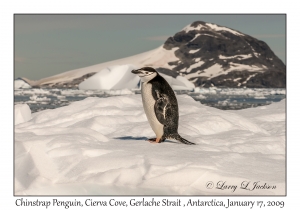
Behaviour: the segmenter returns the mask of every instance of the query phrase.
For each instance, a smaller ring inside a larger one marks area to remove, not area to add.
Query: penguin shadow
[[[123,136],[121,137],[116,137],[113,139],[122,140],[131,140],[144,141],[148,141],[149,138],[145,137],[139,137],[127,136]],[[176,143],[176,142],[169,140],[166,139],[164,142],[160,142],[163,143]]]
[[[145,137],[140,137],[126,136],[122,136],[120,137],[116,137],[113,139],[122,140],[143,140],[145,141],[149,138]]]

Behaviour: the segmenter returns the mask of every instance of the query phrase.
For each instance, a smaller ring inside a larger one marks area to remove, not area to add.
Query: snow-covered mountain
[[[273,52],[266,43],[241,32],[214,24],[197,21],[184,28],[173,36],[168,38],[162,48],[175,52],[177,59],[176,61],[167,63],[171,66],[172,71],[183,75],[190,80],[197,86],[202,86],[207,87],[214,86],[237,87],[279,87],[281,88],[286,86],[286,67],[283,63]]]
[[[200,21],[197,21],[185,27],[179,32],[172,37],[169,37],[163,45],[153,50],[143,53],[125,58],[107,62],[66,72],[36,81],[31,81],[23,77],[31,86],[46,87],[53,87],[64,88],[77,87],[82,81],[103,69],[109,66],[130,64],[139,67],[150,66],[155,68],[160,72],[175,77],[179,75],[183,76],[194,83],[196,86],[209,87],[213,86],[226,87],[271,87],[286,88],[286,67],[282,61],[276,56],[266,43],[255,38],[232,29],[214,24]]]

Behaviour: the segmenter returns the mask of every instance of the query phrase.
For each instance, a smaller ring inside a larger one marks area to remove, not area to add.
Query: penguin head
[[[143,67],[143,68],[135,70],[130,71],[134,74],[136,74],[141,78],[142,82],[146,82],[149,81],[158,75],[157,71],[153,68],[149,67]]]

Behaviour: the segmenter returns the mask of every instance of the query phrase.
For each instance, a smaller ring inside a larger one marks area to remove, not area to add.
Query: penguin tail
[[[178,134],[171,134],[170,136],[166,137],[168,140],[168,137],[171,139],[177,140],[184,144],[191,145],[196,145],[196,144],[187,140],[183,138],[177,133]]]

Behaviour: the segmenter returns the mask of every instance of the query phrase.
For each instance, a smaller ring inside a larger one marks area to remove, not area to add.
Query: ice
[[[192,90],[196,87],[195,86],[192,82],[188,81],[185,77],[179,76],[178,76],[175,78],[172,77],[161,73],[159,74],[169,83],[173,90]]]
[[[154,137],[154,133],[148,123],[143,108],[140,94],[105,98],[89,97],[66,106],[51,110],[46,110],[34,113],[29,121],[30,112],[27,105],[16,106],[16,109],[28,114],[23,123],[18,123],[15,127],[15,187],[14,191],[16,195],[147,195],[279,195],[285,195],[285,131],[285,100],[266,106],[235,111],[225,111],[203,105],[186,95],[177,95],[179,106],[179,133],[185,138],[197,145],[186,145],[170,140],[160,144],[152,144],[144,140]],[[226,184],[239,186],[234,193],[230,190],[208,189],[205,184],[212,181],[215,185],[220,181],[226,181]],[[259,181],[261,185],[265,184],[277,187],[273,189],[244,190],[239,188],[243,181],[250,182],[249,186],[253,186],[254,182]],[[220,92],[216,87],[204,90],[196,88],[198,92]],[[234,93],[234,89],[226,91]]]
[[[23,80],[21,79],[16,79],[18,80],[14,80],[14,89],[31,88],[31,86]]]
[[[39,97],[36,95],[34,95],[29,98],[33,101],[40,101],[38,102],[43,101],[49,101],[52,99],[45,97]]]
[[[136,75],[131,73],[131,70],[138,68],[132,65],[128,64],[126,65],[114,66],[105,68],[96,74],[79,84],[79,90],[118,90],[122,94],[133,94],[129,89],[138,89],[140,82],[140,78]],[[164,77],[174,90],[193,90],[194,84],[187,80],[187,79],[177,75],[176,79],[170,76],[163,74],[159,74]],[[114,93],[109,92],[110,95]],[[120,95],[119,93],[115,94]]]
[[[181,76],[177,76],[176,79],[177,80],[183,83],[184,83],[184,85],[188,88],[190,89],[188,90],[193,90],[195,87],[194,83],[190,82],[187,78]]]
[[[31,118],[31,111],[28,105],[26,104],[18,104],[14,106],[15,118],[15,125],[29,121]]]
[[[32,94],[34,92],[35,94],[39,94],[46,95],[50,94],[50,90],[42,89],[21,89],[19,90],[15,90],[15,94]],[[54,90],[53,88],[52,91]]]
[[[131,73],[131,70],[136,69],[138,68],[134,66],[129,64],[127,65],[120,65],[108,67],[103,69],[97,73],[86,80],[79,84],[79,89],[84,90],[90,90],[94,89],[107,90],[124,89],[127,88],[131,89],[133,88],[137,88],[140,78],[136,75]]]
[[[195,93],[209,94],[213,94],[216,93],[220,95],[238,95],[242,96],[261,97],[265,97],[271,95],[284,95],[286,94],[286,90],[285,89],[281,89],[263,88],[215,88],[217,87],[204,88],[196,87],[194,90]],[[253,76],[249,76],[250,79]]]
[[[204,88],[196,87],[194,90],[195,93],[210,94],[216,94],[217,92],[216,93],[216,88]]]

